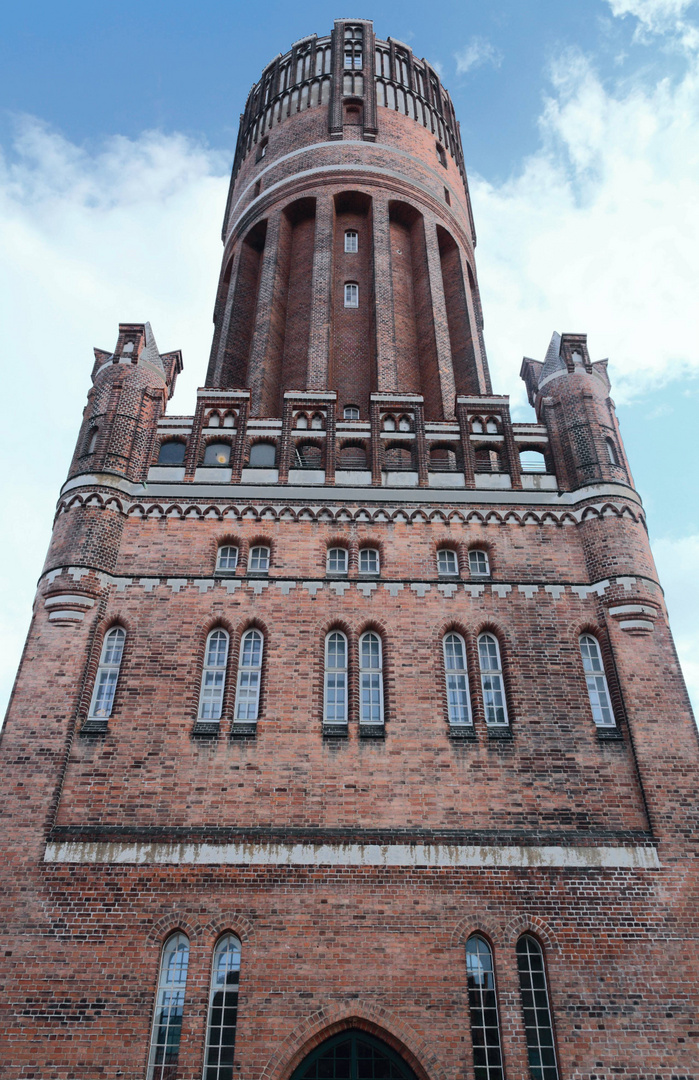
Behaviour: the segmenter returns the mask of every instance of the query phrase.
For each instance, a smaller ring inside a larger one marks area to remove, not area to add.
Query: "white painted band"
[[[647,631],[654,631],[654,622],[648,620],[638,619],[632,619],[630,620],[620,620],[619,625],[622,630],[631,630],[635,629]]]
[[[96,601],[82,594],[62,594],[48,597],[45,601],[45,607],[61,604],[73,604],[77,606],[92,607]]]
[[[74,621],[82,621],[84,618],[84,612],[80,612],[75,610],[54,610],[49,612],[49,620]]]
[[[547,867],[590,869],[620,868],[627,869],[658,869],[660,865],[656,848],[638,845],[610,846],[500,846],[429,844],[388,844],[238,843],[222,844],[208,843],[74,842],[48,842],[43,859],[48,863],[126,864],[146,865],[347,866],[463,868],[494,867],[532,868]]]

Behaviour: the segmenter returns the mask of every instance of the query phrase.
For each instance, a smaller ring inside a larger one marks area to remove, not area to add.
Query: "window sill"
[[[215,721],[197,720],[194,725],[191,733],[192,737],[201,738],[217,738],[220,731],[220,721]]]
[[[597,734],[598,740],[603,742],[610,741],[623,741],[623,735],[621,731],[618,727],[608,727],[610,728],[597,727]]]
[[[255,738],[257,730],[257,721],[234,721],[231,727],[230,738]]]
[[[499,740],[512,740],[513,734],[510,725],[497,726],[493,725],[487,728],[489,738]]]
[[[216,569],[214,572],[214,577],[219,578],[229,578],[237,576],[237,569]]]
[[[454,724],[449,726],[449,737],[452,739],[476,741],[476,736],[473,724]]]
[[[345,723],[328,723],[324,722],[322,726],[322,733],[324,737],[333,738],[348,738],[348,725]]]
[[[385,726],[382,724],[359,723],[359,732],[360,738],[381,739],[385,738]]]
[[[80,735],[91,736],[103,735],[108,733],[108,719],[98,718],[91,717],[85,720],[80,730]]]

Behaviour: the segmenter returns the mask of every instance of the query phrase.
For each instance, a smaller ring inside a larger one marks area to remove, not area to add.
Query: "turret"
[[[554,333],[543,363],[524,357],[520,373],[526,384],[530,403],[535,407],[539,423],[546,423],[560,487],[566,490],[576,490],[581,487],[602,482],[615,482],[634,486],[624,450],[614,405],[609,393],[611,386],[607,370],[608,359],[592,362],[589,357],[586,334]]]
[[[93,386],[88,395],[88,400],[68,478],[85,473],[116,473],[136,482],[146,478],[158,421],[174,391],[177,374],[183,369],[180,351],[163,354],[159,353],[150,324],[120,324],[118,341],[112,354],[96,348],[92,377]]]

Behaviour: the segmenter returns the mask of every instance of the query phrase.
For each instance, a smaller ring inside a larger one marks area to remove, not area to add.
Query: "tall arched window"
[[[468,684],[465,643],[461,635],[454,633],[448,633],[443,640],[444,661],[446,676],[447,699],[449,724],[471,724],[472,722]]]
[[[486,940],[479,935],[472,935],[466,945],[467,979],[475,1080],[505,1080],[502,1060],[497,999],[492,952]]]
[[[349,282],[344,284],[344,308],[359,308],[359,287],[357,283]]]
[[[86,450],[87,455],[95,452],[99,430],[96,426],[89,431],[88,436]]]
[[[486,723],[490,725],[508,725],[507,710],[504,689],[500,648],[496,637],[491,632],[479,635],[478,642],[479,661],[481,673],[481,682]]]
[[[233,1080],[234,1070],[234,1053],[237,1022],[239,981],[241,950],[240,942],[234,935],[228,934],[219,941],[215,948],[210,992],[205,1059],[204,1080]]]
[[[149,1060],[148,1080],[168,1080],[175,1075],[179,1054],[189,955],[189,941],[183,933],[176,933],[168,939],[162,953]]]
[[[601,655],[599,644],[596,638],[589,634],[585,634],[580,637],[579,642],[589,699],[595,724],[600,727],[615,727],[615,720],[611,705],[609,691]]]
[[[259,630],[252,629],[247,631],[242,637],[241,644],[235,707],[235,721],[254,721],[258,719],[263,648],[263,637]]]
[[[119,626],[115,626],[106,634],[103,642],[97,674],[89,712],[89,716],[94,718],[107,719],[111,716],[115,692],[117,684],[126,636],[124,629]]]
[[[530,1073],[533,1080],[559,1080],[554,1041],[552,1020],[543,953],[539,943],[533,936],[524,934],[518,941],[516,948],[520,988],[524,1018]]]
[[[383,681],[382,666],[382,647],[380,637],[375,632],[369,632],[362,635],[360,639],[360,722],[373,725],[382,725],[384,721]]]
[[[615,444],[611,438],[607,437],[605,441],[606,445],[609,462],[610,464],[618,466],[619,464],[619,460]]]
[[[347,639],[341,631],[333,631],[326,636],[325,647],[324,708],[324,722],[331,724],[347,724],[347,692],[348,656]]]
[[[229,635],[225,630],[218,628],[210,632],[207,639],[198,713],[198,718],[202,720],[217,721],[221,719],[225,683],[229,641]]]

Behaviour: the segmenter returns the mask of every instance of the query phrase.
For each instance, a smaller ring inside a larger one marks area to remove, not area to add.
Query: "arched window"
[[[176,933],[168,939],[162,953],[149,1060],[148,1080],[168,1080],[175,1075],[179,1054],[189,955],[189,941],[183,933]]]
[[[437,564],[439,576],[449,577],[450,576],[458,576],[459,572],[458,562],[456,553],[453,549],[447,548],[440,548],[437,553]]]
[[[504,1080],[499,1026],[498,1007],[492,952],[487,942],[479,935],[473,935],[466,943],[467,980],[473,1052],[474,1074],[476,1080]]]
[[[229,464],[230,460],[231,448],[229,444],[221,443],[208,443],[205,450],[204,461],[204,466],[224,466]]]
[[[474,470],[478,473],[497,473],[501,472],[501,461],[499,452],[496,448],[482,447],[475,450],[474,457]]]
[[[296,425],[297,429],[307,429],[309,425],[308,424],[308,417],[302,413],[297,415],[296,421]]]
[[[411,421],[409,417],[404,415],[400,417],[398,425],[398,430],[404,432],[408,432],[412,430]]]
[[[87,455],[95,452],[98,435],[98,427],[93,427],[88,434],[86,450]]]
[[[472,419],[471,425],[471,429],[473,433],[483,433],[483,424],[481,419],[476,417]]]
[[[615,727],[615,719],[611,706],[610,697],[599,644],[596,638],[589,634],[583,634],[579,640],[580,648],[590,704],[595,724],[600,727]]]
[[[468,554],[470,575],[473,577],[486,577],[490,576],[490,569],[488,556],[486,551],[479,549],[471,549]]]
[[[378,549],[368,548],[361,548],[359,554],[359,574],[376,575],[380,573],[380,557]]]
[[[274,444],[268,443],[258,443],[251,446],[249,457],[249,468],[271,468],[275,467],[276,461],[276,448]]]
[[[367,461],[366,450],[360,446],[348,446],[342,448],[339,453],[338,460],[338,468],[345,470],[366,470],[367,466]]]
[[[214,412],[209,415],[207,427],[211,428],[216,428],[220,427],[220,415],[216,412]]]
[[[357,283],[351,282],[346,282],[344,288],[344,308],[359,308],[359,287]]]
[[[465,643],[461,635],[452,632],[446,635],[443,640],[444,661],[446,674],[448,717],[450,725],[455,724],[471,724],[472,722],[468,684]]]
[[[344,634],[338,631],[333,631],[326,636],[325,647],[324,708],[324,720],[328,723],[347,724],[347,679],[348,657],[347,639]]]
[[[322,430],[324,426],[324,417],[321,413],[317,413],[313,415],[311,422],[311,428],[317,430]]]
[[[547,469],[545,456],[542,452],[533,450],[523,450],[519,455],[521,468],[524,473],[546,473]]]
[[[382,669],[382,647],[380,637],[375,632],[369,632],[362,635],[359,642],[360,664],[360,722],[373,725],[382,725],[384,720],[383,680]]]
[[[223,422],[223,428],[235,428],[236,424],[236,414],[233,412],[228,412],[225,416]]]
[[[89,713],[90,717],[107,719],[111,716],[114,698],[123,652],[126,636],[124,629],[119,626],[115,626],[107,632],[104,639]]]
[[[185,444],[178,441],[166,441],[160,445],[158,460],[158,465],[167,465],[174,466],[183,464],[185,455]]]
[[[429,468],[433,471],[453,472],[457,470],[457,459],[455,451],[446,447],[435,447],[430,450]]]
[[[248,563],[248,571],[253,573],[262,574],[268,573],[270,561],[270,548],[261,544],[250,548]]]
[[[328,573],[338,575],[346,575],[348,570],[348,552],[346,548],[341,547],[328,548],[326,564]]]
[[[242,721],[256,721],[258,717],[263,647],[263,635],[257,630],[253,629],[248,631],[242,636],[241,644],[235,710],[235,720]]]
[[[559,1080],[554,1041],[552,1020],[543,953],[539,943],[533,936],[524,934],[518,941],[516,948],[520,989],[523,1010],[530,1072],[534,1080]]]
[[[608,437],[605,439],[609,463],[618,467],[619,464],[619,459],[614,441]]]
[[[499,430],[497,421],[493,418],[489,417],[486,422],[485,429],[487,433],[498,433],[498,429]]]
[[[204,1080],[233,1080],[234,1070],[234,1052],[237,1022],[239,981],[241,950],[240,942],[234,935],[228,934],[218,942],[214,954],[210,994],[205,1057]]]
[[[231,545],[219,546],[217,557],[217,570],[222,570],[231,571],[235,570],[238,564],[238,560],[239,550],[237,546]]]
[[[354,230],[346,230],[344,236],[344,247],[345,253],[358,253],[358,233]]]
[[[387,416],[384,420],[383,428],[387,431],[396,431],[396,422],[393,416]]]
[[[297,468],[318,470],[323,468],[323,457],[321,448],[313,444],[302,444],[296,448],[295,460],[295,464]]]
[[[360,419],[360,411],[358,407],[353,405],[348,405],[344,407],[343,416],[344,420],[349,420],[351,421]]]
[[[410,448],[406,446],[393,446],[386,449],[385,454],[385,469],[391,471],[411,471],[413,468],[413,461],[412,452]]]
[[[497,638],[492,633],[484,633],[478,637],[478,648],[481,677],[481,682],[486,723],[490,725],[507,725],[508,721],[507,710],[504,689],[500,648]]]
[[[198,719],[217,722],[221,717],[228,655],[229,637],[225,630],[219,628],[212,631],[207,638],[201,686]]]

